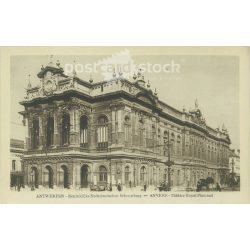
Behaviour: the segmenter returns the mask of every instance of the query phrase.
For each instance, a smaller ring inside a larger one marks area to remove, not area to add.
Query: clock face
[[[55,89],[55,83],[50,80],[49,80],[45,82],[44,85],[44,90],[45,94],[49,94],[53,93],[53,92]]]

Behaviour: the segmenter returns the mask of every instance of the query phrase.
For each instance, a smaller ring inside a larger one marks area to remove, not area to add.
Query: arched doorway
[[[140,185],[142,185],[146,184],[146,169],[143,165],[140,170]]]
[[[53,183],[54,185],[53,180],[53,171],[51,167],[50,166],[46,166],[45,168],[44,177],[44,185],[47,186],[52,189],[53,187]]]
[[[86,188],[88,187],[89,179],[89,172],[88,167],[87,165],[83,165],[81,168],[81,188]]]
[[[64,164],[62,167],[61,165],[61,169],[63,170],[61,181],[61,185],[62,184],[64,188],[69,188],[69,173],[68,169]]]
[[[36,188],[40,187],[39,186],[38,180],[39,176],[39,173],[37,168],[36,167],[32,167],[31,170],[31,174],[30,172],[31,178],[31,185]]]

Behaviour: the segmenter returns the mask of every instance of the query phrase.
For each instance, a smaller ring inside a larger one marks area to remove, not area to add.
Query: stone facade
[[[24,152],[24,143],[22,140],[12,139],[10,141],[10,152],[11,156],[10,161],[11,159],[10,166],[10,187],[13,188],[19,188],[24,185],[24,173],[23,169],[22,160]]]
[[[28,83],[25,100],[21,102],[25,109],[21,113],[28,128],[28,133],[23,163],[25,174],[25,184],[30,185],[50,187],[73,188],[77,189],[97,185],[116,184],[120,183],[124,186],[139,186],[145,184],[155,186],[168,179],[169,174],[172,187],[195,187],[199,179],[204,179],[209,176],[213,178],[215,182],[222,182],[229,170],[228,160],[230,140],[226,129],[213,129],[207,125],[196,102],[193,110],[187,112],[186,110],[180,111],[160,101],[157,95],[150,88],[150,84],[145,82],[141,74],[135,75],[132,82],[123,78],[122,73],[114,74],[112,80],[94,83],[92,79],[88,81],[81,80],[76,75],[66,76],[58,62],[56,66],[51,62],[37,74],[41,84],[35,87]],[[169,169],[166,165],[166,161],[169,156],[174,163]]]

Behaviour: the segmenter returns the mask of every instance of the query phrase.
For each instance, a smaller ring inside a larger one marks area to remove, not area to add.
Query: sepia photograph
[[[212,55],[208,54],[186,55],[165,53],[163,48],[151,47],[147,50],[143,47],[99,47],[101,53],[95,53],[92,47],[84,54],[72,54],[10,55],[10,151],[9,186],[10,192],[31,193],[36,199],[59,198],[65,199],[111,198],[116,202],[116,198],[139,198],[143,199],[160,197],[160,199],[192,197],[208,197],[213,198],[215,193],[239,193],[241,189],[240,124],[239,74],[240,66],[240,58],[236,55]]]

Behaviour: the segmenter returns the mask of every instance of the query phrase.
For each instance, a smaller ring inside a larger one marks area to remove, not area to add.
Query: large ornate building
[[[145,184],[155,186],[164,181],[171,180],[171,187],[189,187],[196,186],[198,180],[211,176],[215,182],[222,182],[229,170],[228,161],[230,140],[226,129],[213,129],[207,125],[196,102],[194,110],[188,111],[180,111],[170,106],[158,99],[157,93],[151,90],[149,82],[146,83],[140,71],[133,76],[133,82],[124,78],[121,72],[114,74],[112,80],[100,82],[85,81],[78,78],[75,72],[70,76],[65,75],[63,69],[58,62],[54,65],[51,61],[46,67],[42,67],[37,75],[40,80],[39,84],[33,87],[29,81],[26,93],[26,97],[21,103],[25,109],[22,114],[28,128],[27,147],[24,154],[23,163],[25,174],[25,184],[52,188],[83,188],[92,185],[114,185],[119,183],[125,186],[139,186]],[[165,166],[169,151],[172,164],[171,168]]]

